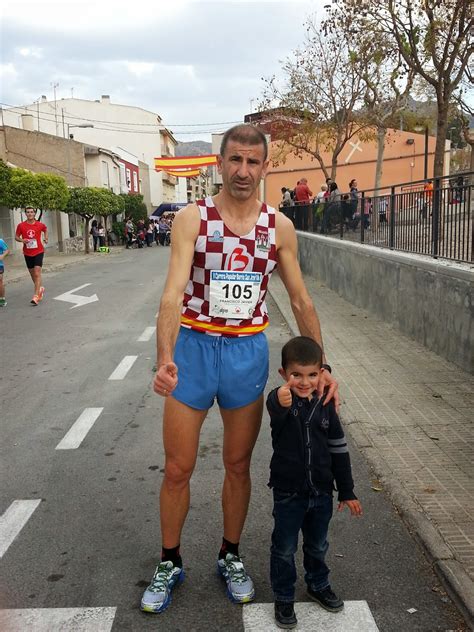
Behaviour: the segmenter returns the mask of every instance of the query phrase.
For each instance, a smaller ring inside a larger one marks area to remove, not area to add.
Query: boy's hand
[[[294,378],[291,376],[289,381],[278,389],[277,394],[278,399],[279,403],[282,407],[289,408],[292,403],[292,396],[291,387],[294,383]]]
[[[357,500],[347,500],[339,502],[338,509],[339,512],[343,510],[345,505],[349,508],[352,516],[360,517],[363,513],[361,503]]]

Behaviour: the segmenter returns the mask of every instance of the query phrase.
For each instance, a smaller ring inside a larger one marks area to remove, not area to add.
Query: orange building
[[[380,187],[388,187],[394,184],[422,180],[424,176],[424,163],[425,157],[424,134],[389,129],[387,133],[383,161],[383,172]],[[271,165],[265,179],[265,201],[273,206],[278,206],[282,198],[281,187],[294,188],[298,180],[305,177],[312,192],[316,195],[320,190],[321,185],[325,183],[325,177],[318,161],[309,154],[296,157],[292,154],[288,154],[285,163],[277,166]],[[349,182],[356,178],[359,191],[373,189],[375,182],[377,147],[376,141],[360,141],[355,137],[344,148],[340,156],[335,179],[342,194],[349,191]],[[428,177],[432,177],[436,137],[428,137]],[[445,156],[445,174],[449,174],[449,142],[448,140]],[[322,154],[329,175],[331,171],[331,158],[329,154]],[[271,141],[269,154],[271,158],[277,144]]]

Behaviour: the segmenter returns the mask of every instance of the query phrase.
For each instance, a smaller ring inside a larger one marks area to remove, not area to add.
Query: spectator
[[[318,227],[323,217],[323,213],[324,205],[326,201],[328,188],[326,184],[320,186],[320,190],[314,199],[313,216],[313,232],[317,232]]]
[[[307,231],[308,229],[308,221],[311,205],[311,199],[313,195],[312,191],[309,189],[306,178],[302,178],[297,184],[295,191],[296,204],[295,213],[296,228]]]
[[[352,215],[351,219],[353,219],[357,213],[359,200],[359,194],[357,186],[357,181],[354,179],[352,179],[349,184],[350,194],[351,215]]]
[[[150,219],[146,230],[146,239],[147,247],[152,247],[153,240],[154,234],[154,223]]]
[[[129,217],[125,225],[124,233],[125,231],[126,241],[126,249],[129,249],[131,245],[133,237],[134,226],[132,221]]]
[[[329,194],[327,198],[327,201],[324,207],[321,234],[328,234],[331,227],[331,219],[337,221],[337,218],[340,214],[341,193],[336,182],[332,181],[329,187]]]
[[[105,246],[105,229],[102,224],[103,223],[99,223],[97,227],[97,230],[99,241],[100,248]]]
[[[93,249],[95,253],[97,250],[97,246],[99,245],[99,241],[98,224],[97,220],[93,220],[91,224],[90,234],[93,238]]]
[[[387,224],[387,220],[388,200],[388,196],[384,196],[378,199],[378,207],[379,223],[382,224]]]

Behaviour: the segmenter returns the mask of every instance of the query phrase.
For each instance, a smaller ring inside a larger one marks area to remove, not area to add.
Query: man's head
[[[224,158],[229,141],[234,141],[244,145],[262,145],[264,151],[263,160],[266,161],[268,154],[268,145],[266,137],[258,128],[248,124],[239,124],[227,130],[224,134],[221,143],[220,152],[220,156]]]
[[[218,172],[222,175],[223,185],[223,191],[238,201],[247,201],[255,195],[261,179],[265,176],[269,163],[267,159],[267,144],[265,136],[261,131],[250,125],[238,125],[227,131],[224,135],[221,146],[220,154],[217,158]]]
[[[30,221],[35,219],[36,211],[33,207],[29,206],[28,205],[25,209],[25,212],[27,220],[31,220]]]
[[[299,397],[307,397],[316,390],[320,379],[322,358],[322,350],[319,344],[311,338],[303,336],[299,336],[291,339],[282,347],[282,368],[278,371],[284,380],[291,383],[291,388]]]
[[[302,178],[299,182],[301,184],[307,184],[307,180],[306,178]]]

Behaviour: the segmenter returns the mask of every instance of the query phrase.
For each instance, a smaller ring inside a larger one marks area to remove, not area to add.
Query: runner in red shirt
[[[26,264],[34,284],[34,295],[31,300],[31,304],[36,305],[42,300],[44,293],[44,288],[41,284],[42,278],[42,268],[44,252],[44,244],[48,244],[48,231],[46,225],[40,222],[35,219],[35,210],[31,207],[26,207],[25,211],[27,219],[19,224],[16,229],[15,240],[23,244],[23,252]],[[44,235],[42,239],[42,232]]]

